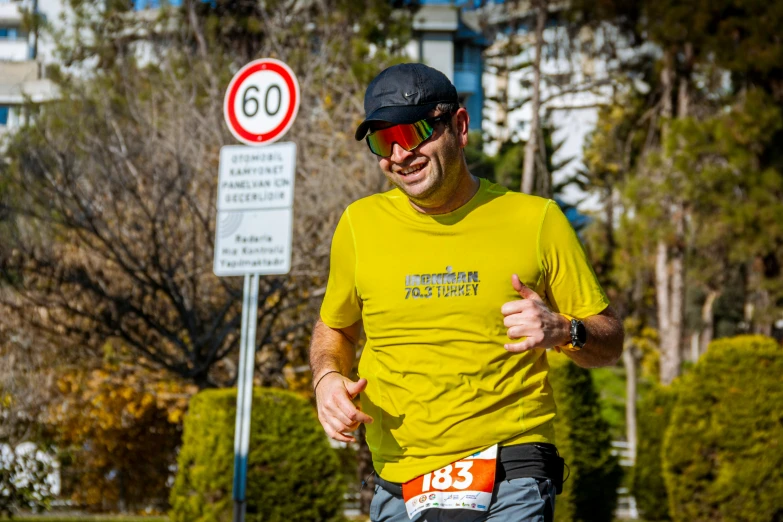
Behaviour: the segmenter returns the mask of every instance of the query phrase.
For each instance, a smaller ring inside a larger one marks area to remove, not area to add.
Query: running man
[[[613,365],[622,353],[623,327],[598,282],[576,234],[554,201],[514,192],[470,174],[463,151],[468,142],[469,114],[459,104],[456,89],[444,74],[422,64],[400,64],[384,70],[369,84],[364,101],[366,117],[355,132],[356,140],[365,140],[394,189],[356,201],[345,210],[334,233],[327,290],[312,339],[310,358],[320,421],[329,437],[341,442],[355,441],[351,434],[363,422],[377,477],[370,519],[375,522],[462,520],[552,521],[556,491],[562,486],[563,465],[554,445],[555,404],[548,379],[547,347],[561,350],[582,367]],[[362,327],[367,338],[360,361],[358,382],[349,379]],[[361,410],[351,401],[361,392]]]

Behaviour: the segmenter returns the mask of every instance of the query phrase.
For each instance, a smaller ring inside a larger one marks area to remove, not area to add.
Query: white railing
[[[617,505],[614,516],[618,519],[637,520],[639,515],[635,499],[627,488],[623,487],[617,489],[618,499]],[[624,468],[630,468],[634,466],[635,456],[630,444],[625,441],[611,441],[611,454],[615,456],[619,457],[619,464]]]
[[[622,467],[634,467],[634,456],[630,444],[625,441],[612,441],[611,444],[612,445],[611,454],[620,458],[619,462]]]
[[[630,493],[627,488],[618,488],[618,501],[615,513],[615,518],[620,519],[635,520],[639,519],[639,515],[635,499]]]

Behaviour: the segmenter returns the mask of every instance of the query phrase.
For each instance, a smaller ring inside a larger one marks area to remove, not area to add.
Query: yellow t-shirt
[[[570,224],[554,201],[510,191],[483,179],[477,193],[469,202],[451,213],[432,216],[417,212],[399,189],[364,198],[348,206],[337,226],[332,243],[330,276],[321,312],[322,322],[333,328],[344,328],[362,319],[367,339],[359,364],[359,375],[369,381],[361,399],[363,410],[375,420],[367,426],[367,439],[377,474],[388,481],[404,482],[497,443],[554,442],[553,421],[555,406],[547,376],[546,350],[538,349],[519,354],[509,353],[502,346],[509,342],[500,309],[505,302],[522,299],[510,284],[513,272],[547,301],[551,309],[580,319],[602,312],[609,303]]]

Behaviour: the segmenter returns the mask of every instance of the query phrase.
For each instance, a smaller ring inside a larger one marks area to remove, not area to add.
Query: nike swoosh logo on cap
[[[406,97],[410,97],[418,93],[416,92],[412,92],[414,93],[404,93],[405,98]]]

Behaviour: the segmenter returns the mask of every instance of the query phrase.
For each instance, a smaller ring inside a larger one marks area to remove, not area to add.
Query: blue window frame
[[[0,27],[0,39],[16,40],[19,36],[19,32],[17,27]]]
[[[7,126],[10,112],[10,107],[6,105],[0,105],[0,126]]]

